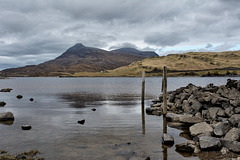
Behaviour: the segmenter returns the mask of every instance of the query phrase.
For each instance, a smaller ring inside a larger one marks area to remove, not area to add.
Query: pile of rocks
[[[172,121],[167,125],[171,125],[175,127],[189,127],[189,131],[193,139],[185,143],[176,145],[176,149],[181,151],[194,152],[199,152],[199,150],[220,150],[224,155],[228,150],[240,153],[240,106],[240,80],[234,80],[228,79],[226,85],[216,86],[210,84],[205,87],[200,87],[190,84],[185,87],[181,87],[175,91],[168,93],[168,112],[166,116],[167,121]],[[158,100],[154,100],[152,106],[146,109],[147,114],[161,115],[162,109],[162,94]]]

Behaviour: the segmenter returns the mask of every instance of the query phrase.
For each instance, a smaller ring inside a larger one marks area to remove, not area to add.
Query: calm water
[[[145,115],[145,121],[143,121],[140,101],[141,85],[141,78],[15,78],[13,79],[0,80],[0,88],[13,88],[12,92],[8,93],[0,93],[0,101],[4,101],[8,104],[3,108],[0,108],[0,112],[10,111],[14,114],[15,120],[12,125],[0,124],[0,150],[5,150],[14,153],[24,152],[33,149],[39,150],[46,159],[80,159],[84,160],[93,159],[117,159],[121,160],[130,159],[145,159],[150,156],[151,160],[164,159],[198,159],[198,157],[185,157],[175,151],[175,146],[170,148],[166,148],[161,145],[162,125],[162,117]],[[225,84],[228,78],[213,77],[215,78],[168,78],[168,90],[174,90],[189,83],[192,83],[199,86],[205,86],[210,83],[217,85]],[[145,108],[151,104],[150,100],[157,97],[160,93],[161,87],[161,78],[146,78],[146,95]],[[168,128],[168,133],[175,137],[175,144],[187,141],[182,136],[184,132],[173,128]],[[32,129],[28,131],[21,131],[21,125],[28,124],[32,126]],[[84,125],[77,124],[77,121],[85,118],[86,122]],[[17,94],[23,95],[23,99],[16,99]],[[30,98],[34,98],[34,102],[29,101]],[[95,113],[90,109],[96,108]],[[238,76],[232,79],[240,79]]]

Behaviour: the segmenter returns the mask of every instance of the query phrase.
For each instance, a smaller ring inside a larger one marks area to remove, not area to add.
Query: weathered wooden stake
[[[145,106],[144,108],[144,103],[142,103],[142,134],[145,135],[145,108],[144,110]]]
[[[142,71],[142,98],[141,102],[144,103],[144,101],[145,97],[144,99],[145,93],[145,71]]]
[[[163,75],[162,84],[163,98],[163,115],[166,115],[167,113],[167,68],[165,65],[163,68]]]

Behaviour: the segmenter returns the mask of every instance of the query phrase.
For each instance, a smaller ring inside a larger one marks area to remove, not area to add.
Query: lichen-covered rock
[[[227,121],[222,121],[224,122],[220,122],[214,129],[214,134],[219,137],[221,137],[225,135],[231,128],[231,124]]]
[[[228,131],[224,138],[225,139],[234,141],[238,141],[240,137],[240,129],[238,128],[232,128],[232,129]]]
[[[205,122],[200,122],[202,123],[198,123],[190,127],[190,133],[192,136],[196,136],[200,134],[206,134],[204,133],[208,134],[210,133],[210,135],[213,131],[213,128],[208,124]]]
[[[214,137],[207,136],[203,136],[199,138],[200,149],[201,148],[203,150],[220,150],[222,145],[221,144],[220,140]]]

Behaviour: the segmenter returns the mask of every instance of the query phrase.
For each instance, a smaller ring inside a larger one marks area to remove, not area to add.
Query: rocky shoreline
[[[181,144],[176,144],[176,150],[182,152],[188,152],[198,154],[207,151],[216,151],[224,155],[232,153],[240,154],[240,85],[240,81],[228,79],[226,85],[216,86],[210,84],[205,87],[199,87],[189,83],[186,87],[182,87],[174,91],[168,93],[167,99],[168,109],[167,107],[168,112],[166,116],[167,123],[169,127],[180,128],[188,128],[191,139]],[[146,113],[160,116],[162,114],[163,96],[160,94],[159,99],[153,101],[151,107],[146,108]],[[164,137],[163,142],[164,144]]]

